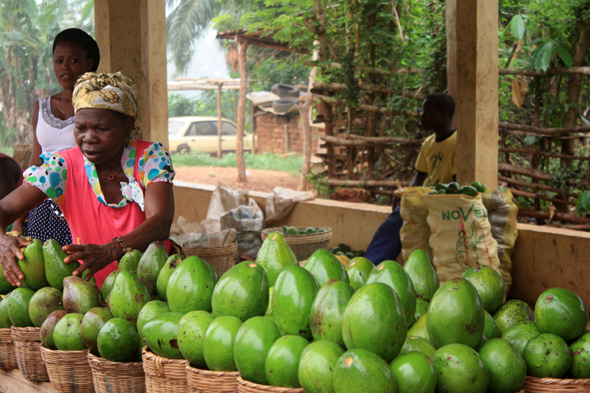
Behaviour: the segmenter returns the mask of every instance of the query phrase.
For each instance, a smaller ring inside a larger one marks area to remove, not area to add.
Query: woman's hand
[[[20,237],[10,236],[0,232],[0,260],[5,278],[11,285],[20,287],[24,276],[17,262],[17,259],[22,260],[24,259],[24,255],[20,248],[27,246],[30,242],[24,238]]]
[[[116,242],[111,242],[103,245],[89,244],[76,245],[72,244],[61,248],[70,255],[63,260],[67,264],[78,261],[82,261],[82,265],[72,273],[75,276],[81,276],[84,271],[88,269],[88,273],[85,279],[87,281],[91,279],[95,273],[101,270],[108,265],[122,257],[124,253],[121,247]]]

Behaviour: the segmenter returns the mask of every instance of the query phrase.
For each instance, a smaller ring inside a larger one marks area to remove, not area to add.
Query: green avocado
[[[89,310],[100,305],[100,294],[98,290],[93,287],[90,283],[78,277],[72,276],[64,278],[63,282],[64,286],[63,295],[63,299],[64,309],[69,313],[77,313],[84,314]]]
[[[430,302],[434,294],[440,286],[439,278],[434,268],[431,263],[429,256],[422,250],[416,248],[410,255],[405,263],[404,268],[411,280],[417,297],[427,302]]]
[[[428,309],[426,325],[430,339],[436,348],[440,348],[446,345],[457,343],[466,345],[473,348],[479,344],[483,335],[485,324],[485,310],[476,289],[466,279],[456,278],[445,282],[434,295]]]
[[[268,308],[269,300],[269,289],[268,280],[264,269],[259,265],[253,262],[242,262],[229,269],[219,280],[215,286],[211,300],[212,314],[214,317],[223,316],[234,316],[244,321],[255,316],[263,316]]]
[[[534,377],[541,378],[562,378],[569,371],[572,361],[572,356],[568,346],[564,339],[557,335],[549,333],[543,333],[536,337],[530,339],[525,348],[523,356],[527,366],[528,374]]]
[[[13,290],[18,288],[9,284],[4,275],[4,271],[2,270],[1,269],[0,280],[0,294],[5,295],[9,293]],[[22,281],[21,284],[25,285]]]
[[[317,341],[322,340],[330,341],[340,346],[344,345],[342,334],[342,327],[344,312],[349,301],[355,292],[350,285],[343,281],[332,279],[323,285],[319,290],[312,304],[310,315],[310,323],[313,339]]]
[[[345,352],[341,347],[332,342],[323,340],[321,341],[315,341],[306,346],[301,356],[298,369],[298,378],[302,388],[308,393],[315,393],[334,392],[333,387],[334,369],[340,357]]]
[[[474,181],[471,185],[471,187],[475,188],[478,192],[483,192],[487,191],[487,190],[486,186],[482,183],[478,181]]]
[[[157,300],[153,300],[146,303],[142,308],[138,316],[136,325],[138,333],[143,341],[143,328],[145,325],[147,323],[157,316],[166,313],[170,312],[169,308],[168,303],[161,301]]]
[[[461,194],[467,195],[469,196],[476,197],[478,194],[478,190],[475,188],[471,186],[466,186],[461,189]]]
[[[502,333],[512,326],[513,326],[525,321],[534,321],[534,316],[532,310],[526,303],[520,300],[513,299],[504,303],[493,316],[496,324]]]
[[[8,301],[8,296],[5,296],[0,302],[0,328],[5,329],[9,329],[12,325],[12,323],[8,315],[8,309],[7,311]]]
[[[525,362],[521,355],[512,346],[508,341],[500,338],[496,338],[490,340],[481,347],[479,353],[489,372],[489,393],[511,393],[520,391],[524,384],[527,372],[527,367]]]
[[[414,321],[416,306],[416,293],[410,277],[406,271],[398,262],[387,260],[382,262],[373,269],[368,278],[367,284],[378,282],[384,283],[390,286],[396,293],[402,303],[406,317],[407,327],[409,327]]]
[[[237,334],[242,324],[241,320],[233,316],[222,316],[214,319],[209,326],[205,334],[203,345],[203,353],[205,361],[209,369],[213,371],[237,371],[234,356],[234,347]]]
[[[68,313],[58,321],[54,328],[53,337],[55,345],[58,350],[67,351],[82,350],[86,348],[84,342],[82,341],[80,328],[84,315],[79,313]]]
[[[156,287],[158,295],[163,301],[167,301],[167,294],[166,294],[168,282],[172,273],[178,265],[182,262],[182,258],[176,254],[169,257],[160,271],[158,275],[156,283]]]
[[[152,295],[157,293],[156,284],[158,276],[168,257],[164,244],[160,241],[156,241],[151,243],[141,257],[137,266],[137,276],[147,288],[148,292]]]
[[[108,296],[110,293],[114,284],[118,271],[113,271],[108,275],[103,283],[101,290],[101,297],[103,301],[108,301]]]
[[[61,291],[64,289],[63,280],[65,277],[72,276],[72,273],[80,266],[80,262],[74,262],[67,264],[64,263],[64,259],[69,255],[66,252],[62,250],[62,246],[55,240],[49,239],[45,241],[42,248],[45,265],[45,272],[47,281],[49,285]]]
[[[22,272],[25,277],[23,281],[25,286],[36,291],[49,285],[46,277],[45,268],[45,263],[43,253],[43,244],[39,239],[35,239],[28,245],[22,249],[24,256],[24,260],[18,260],[18,264]]]
[[[130,272],[126,271],[122,271],[117,274],[114,285],[109,295],[108,302],[109,307],[114,317],[121,318],[135,323],[143,306],[150,301],[151,297],[147,289],[137,276]]]
[[[560,288],[552,288],[542,293],[535,304],[534,315],[537,326],[542,333],[552,333],[558,335],[567,341],[571,341],[575,340],[585,333],[588,322],[588,311],[586,305],[578,295],[571,291]]]
[[[272,317],[278,328],[281,335],[300,335],[307,339],[311,339],[312,335],[310,325],[310,314],[313,302],[319,289],[316,281],[310,272],[303,268],[297,265],[287,265],[278,276],[274,286],[271,307]]]
[[[113,316],[108,308],[96,307],[89,310],[85,313],[80,326],[80,331],[82,340],[86,346],[93,354],[98,354],[97,339],[99,333],[101,329]]]
[[[130,362],[136,359],[137,348],[140,344],[138,332],[132,322],[119,318],[111,318],[101,328],[96,339],[98,351],[101,357],[114,362]]]
[[[359,348],[371,351],[380,356],[389,363],[399,352],[403,346],[407,331],[407,324],[403,306],[394,290],[387,284],[377,282],[368,284],[362,287],[353,295],[345,309],[342,327],[342,336],[347,349]]]
[[[256,316],[245,321],[240,327],[237,333],[233,349],[235,365],[242,378],[249,381],[264,385],[268,384],[265,373],[265,361],[268,353],[273,344],[280,338],[278,329],[273,321],[267,317]]]
[[[373,270],[374,266],[372,262],[366,258],[362,256],[357,256],[351,260],[346,269],[349,277],[350,284],[355,290],[359,289],[363,285],[365,285],[372,270]]]
[[[442,347],[437,350],[432,357],[431,360],[437,375],[437,392],[468,393],[487,393],[489,385],[489,374],[485,364],[478,353],[472,347],[459,343],[454,343]]]
[[[118,267],[117,271],[128,271],[135,274],[137,270],[139,262],[143,254],[140,250],[132,250],[125,253],[118,263]]]
[[[47,317],[43,323],[40,328],[40,339],[42,344],[47,348],[55,350],[57,349],[53,336],[56,324],[68,313],[64,310],[58,310],[53,312]]]
[[[318,249],[310,256],[305,264],[304,268],[310,272],[321,287],[323,285],[327,282],[332,279],[340,280],[349,283],[349,277],[345,268],[335,256],[327,249]]]
[[[445,191],[446,194],[460,194],[462,189],[460,185],[459,184],[455,182],[450,182],[452,183],[448,183],[447,188]]]
[[[390,367],[396,379],[398,388],[398,393],[433,393],[436,387],[437,376],[428,356],[421,352],[412,351],[398,356],[391,362]]]
[[[8,296],[8,302],[7,307],[8,315],[14,327],[27,327],[34,326],[29,315],[29,305],[34,293],[32,289],[20,287],[12,291]]]
[[[412,324],[408,330],[407,335],[410,336],[421,337],[426,339],[430,341],[430,337],[429,337],[427,329],[426,324],[428,313],[425,313],[420,317]]]
[[[485,312],[485,316],[484,335],[487,339],[487,340],[491,340],[496,338],[500,338],[502,337],[502,333],[498,327],[497,326],[492,316],[487,311],[483,311]]]
[[[397,393],[397,383],[389,365],[384,359],[370,351],[362,349],[352,349],[342,354],[336,364],[334,371],[334,391],[340,393],[358,393],[362,392],[381,393]]]
[[[438,191],[443,191],[443,193],[446,193],[448,186],[447,184],[439,183],[437,185],[436,183],[435,189],[438,193]]]
[[[523,321],[505,330],[501,337],[501,338],[505,339],[510,342],[512,346],[516,349],[521,356],[523,356],[525,348],[529,340],[541,334],[538,328],[536,323],[532,321]]]
[[[270,348],[266,357],[264,365],[265,369],[265,375],[269,385],[281,387],[296,388],[301,387],[298,376],[298,372],[300,360],[303,352],[309,343],[305,338],[295,335],[285,335],[276,340]]]
[[[180,351],[178,343],[178,330],[183,314],[176,312],[169,312],[157,316],[145,324],[143,328],[144,340],[151,350],[157,355],[170,359],[184,359]]]
[[[488,266],[478,266],[480,265],[470,268],[463,273],[461,277],[466,279],[474,286],[478,293],[487,312],[493,314],[499,309],[503,302],[506,288],[504,281],[500,273]]]
[[[216,276],[213,274],[211,265],[197,256],[190,256],[182,261],[174,270],[169,279],[166,291],[169,306],[171,311],[176,312],[185,313],[196,310],[211,311],[211,302],[214,289],[217,282]]]
[[[202,369],[206,369],[206,365],[203,354],[203,346],[205,334],[208,328],[215,318],[207,311],[198,310],[192,311],[184,315],[181,319],[178,328],[178,346],[184,358],[193,366]]]
[[[270,287],[274,286],[280,271],[287,265],[299,265],[295,255],[281,234],[277,232],[271,232],[265,239],[256,257],[255,262],[264,268],[269,282]]]
[[[418,320],[420,317],[428,312],[429,304],[429,303],[418,297],[416,299],[416,303],[415,320]]]
[[[40,327],[48,316],[54,311],[59,310],[64,310],[62,299],[62,292],[52,287],[46,287],[37,291],[32,297],[29,304],[29,316],[32,322],[35,327]]]
[[[422,337],[412,336],[408,335],[400,352],[398,356],[400,356],[409,352],[414,351],[423,352],[429,359],[435,353],[436,349],[432,343],[429,340]]]
[[[586,379],[590,378],[590,334],[588,331],[571,344],[569,348],[572,355],[572,364],[570,370],[573,377],[577,379]]]

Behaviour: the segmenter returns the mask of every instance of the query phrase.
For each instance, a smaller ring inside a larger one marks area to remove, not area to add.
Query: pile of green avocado
[[[364,256],[364,251],[362,250],[352,250],[348,245],[341,243],[331,249],[332,254],[337,255],[343,255],[351,259],[356,257],[360,257]]]
[[[451,182],[446,184],[440,183],[435,186],[431,186],[432,191],[426,195],[443,194],[462,194],[475,197],[481,192],[485,192],[487,189],[485,185],[480,182],[476,181],[471,184],[463,186],[463,187],[456,182]]]
[[[310,235],[327,232],[327,228],[315,228],[313,227],[301,228],[290,226],[283,226],[281,231],[280,233],[284,236]]]
[[[172,359],[187,359],[193,367],[218,371],[238,371],[243,379],[260,384],[303,389],[308,393],[410,392],[499,393],[519,392],[527,375],[542,378],[590,378],[590,333],[586,331],[588,312],[584,302],[573,292],[559,288],[550,289],[540,296],[533,311],[526,303],[515,299],[504,302],[505,286],[501,274],[488,267],[472,267],[462,275],[441,285],[426,252],[414,250],[403,267],[395,261],[385,261],[376,266],[363,256],[355,256],[345,267],[330,250],[318,249],[301,268],[281,233],[273,232],[266,237],[255,261],[240,262],[220,277],[210,264],[195,256],[183,259],[176,255],[168,257],[161,242],[152,243],[144,254],[134,251],[127,253],[99,291],[94,282],[71,276],[73,266],[62,263],[65,255],[56,241],[33,242],[24,249],[25,260],[18,262],[25,276],[22,288],[13,288],[0,279],[0,291],[7,295],[0,303],[0,328],[38,326],[44,347],[62,350],[88,349],[107,360],[120,362],[141,361],[141,349],[147,345],[155,354]]]

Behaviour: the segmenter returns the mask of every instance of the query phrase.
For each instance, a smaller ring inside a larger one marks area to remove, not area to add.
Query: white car
[[[185,116],[169,118],[168,124],[169,144],[170,151],[175,152],[190,151],[203,152],[216,155],[218,146],[217,117]],[[230,120],[222,118],[222,152],[235,152],[237,144],[237,126]],[[244,151],[252,151],[252,134],[245,132],[243,137]]]

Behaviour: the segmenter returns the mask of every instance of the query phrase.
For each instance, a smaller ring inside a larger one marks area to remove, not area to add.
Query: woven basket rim
[[[188,362],[187,363],[186,368],[188,372],[197,374],[201,374],[205,376],[215,377],[216,376],[239,376],[239,371],[217,371],[201,369],[198,368],[193,366]]]
[[[94,355],[91,351],[88,351],[87,356],[88,362],[92,367],[92,363],[100,364],[101,367],[114,367],[118,368],[124,366],[138,366],[143,364],[143,362],[119,362],[111,361],[102,357]]]
[[[525,384],[530,383],[548,386],[553,386],[558,389],[562,386],[590,386],[590,379],[583,379],[561,378],[540,378],[527,375],[526,379]]]
[[[13,342],[12,334],[12,330],[9,328],[0,328],[0,343],[6,343]]]
[[[11,326],[11,335],[14,340],[24,341],[37,342],[41,342],[40,335],[40,327],[19,327]]]
[[[282,234],[282,228],[283,227],[269,227],[271,228],[266,228],[261,231],[262,234],[267,235],[271,233],[272,232],[277,232],[281,233],[285,239],[290,238],[307,237],[311,237],[325,235],[329,233],[331,234],[332,232],[332,228],[328,227],[319,227],[316,229],[324,229],[327,231],[320,233],[308,234],[288,235]],[[294,227],[299,230],[302,229],[306,230],[305,229],[309,228],[309,226],[307,227]]]
[[[304,388],[291,388],[257,384],[257,383],[245,380],[239,375],[237,378],[238,385],[243,385],[243,386],[259,390],[262,392],[277,393],[304,393]]]
[[[63,361],[62,357],[67,357],[69,363],[74,364],[78,364],[73,360],[80,360],[80,364],[87,364],[87,353],[89,353],[89,349],[65,351],[63,350],[54,350],[46,347],[41,343],[39,343],[39,347],[46,365],[49,360],[54,360]],[[56,359],[50,359],[52,358],[58,358]],[[48,363],[53,363],[52,361]],[[48,357],[48,359],[45,358]]]
[[[225,251],[230,254],[231,250],[236,249],[237,251],[238,245],[237,241],[234,241],[232,244],[223,246],[211,247],[183,247],[183,251],[192,251],[196,250],[203,251],[208,250],[216,250],[217,252],[221,251]]]

